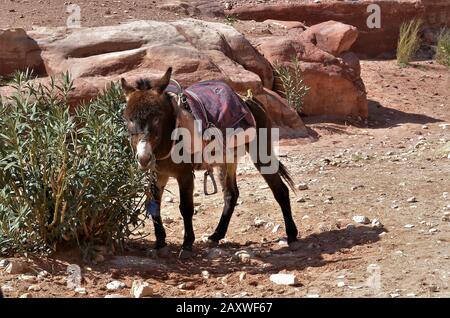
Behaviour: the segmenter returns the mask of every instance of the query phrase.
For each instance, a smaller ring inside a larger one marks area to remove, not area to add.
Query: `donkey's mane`
[[[136,86],[138,90],[147,90],[151,89],[151,81],[147,78],[141,78],[136,81]]]

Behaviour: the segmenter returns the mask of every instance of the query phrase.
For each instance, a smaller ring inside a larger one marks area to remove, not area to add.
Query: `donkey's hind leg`
[[[220,179],[222,186],[224,197],[224,206],[222,214],[219,223],[214,232],[210,237],[209,235],[209,240],[211,245],[217,245],[219,241],[225,237],[229,224],[237,202],[239,196],[239,192],[236,181],[236,175],[237,163],[233,163],[229,164],[225,164],[220,167]]]
[[[292,216],[289,194],[289,189],[283,181],[281,177],[282,173],[285,172],[287,173],[286,168],[279,161],[279,168],[278,172],[274,173],[264,173],[260,170],[263,166],[260,162],[254,163],[256,167],[263,177],[270,188],[276,200],[281,208],[285,224],[286,232],[289,244],[297,241],[298,231]]]

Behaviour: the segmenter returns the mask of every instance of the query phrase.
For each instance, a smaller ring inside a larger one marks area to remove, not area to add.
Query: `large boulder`
[[[351,27],[332,21],[328,23],[323,23],[312,27],[303,32],[288,33],[284,36],[271,36],[252,39],[253,43],[265,58],[275,65],[292,67],[293,58],[296,58],[299,62],[305,84],[310,88],[305,98],[302,112],[307,115],[323,115],[354,116],[364,118],[368,116],[367,98],[364,84],[360,76],[360,64],[359,59],[354,53],[347,51],[355,40],[355,30]],[[283,91],[282,83],[276,78],[274,87],[275,91]],[[337,29],[332,27],[338,25]]]
[[[349,50],[357,38],[358,36],[358,31],[356,27],[336,21],[329,21],[314,25],[305,31],[303,35],[312,39],[314,39],[316,46],[322,50],[334,55],[338,55]]]
[[[212,79],[225,81],[239,93],[246,93],[250,88],[254,95],[265,94],[265,89],[272,89],[274,79],[272,66],[250,43],[243,35],[228,25],[191,19],[186,19],[172,22],[146,21],[138,21],[115,26],[73,29],[59,28],[39,28],[27,33],[22,30],[6,30],[0,32],[0,58],[0,75],[5,76],[18,69],[23,69],[27,67],[38,68],[43,77],[38,80],[43,83],[49,79],[44,76],[57,76],[66,71],[70,72],[74,81],[74,90],[70,93],[69,100],[72,106],[91,100],[114,81],[124,77],[132,81],[141,77],[157,78],[170,66],[174,67],[173,76],[185,87],[199,81]],[[287,107],[282,103],[266,102],[268,113],[276,114],[275,123],[278,127],[285,127],[289,129],[305,129],[299,117],[295,122],[291,119],[284,124],[279,116],[287,110],[277,110],[276,107]],[[4,96],[12,91],[4,86],[0,91]]]
[[[450,1],[446,0],[362,0],[358,1],[342,1],[313,3],[305,2],[273,5],[269,4],[249,5],[238,7],[228,10],[225,14],[234,14],[242,20],[249,20],[264,21],[268,19],[303,22],[309,26],[328,21],[333,20],[354,26],[359,30],[359,36],[352,48],[354,52],[364,56],[374,57],[383,54],[395,52],[401,23],[417,18],[422,18],[428,25],[439,26],[450,26]],[[379,5],[380,10],[381,28],[369,26],[367,21],[373,12],[369,6],[373,4]]]
[[[12,29],[0,30],[0,76],[10,74],[17,70],[25,70],[28,68],[34,69],[38,73],[42,73],[44,70],[44,63],[40,56],[41,50],[35,41],[27,35],[27,33],[22,28]]]

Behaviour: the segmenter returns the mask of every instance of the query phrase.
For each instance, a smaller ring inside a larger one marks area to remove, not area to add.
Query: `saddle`
[[[181,106],[192,114],[194,119],[201,122],[202,136],[208,128],[217,127],[222,133],[226,137],[226,129],[229,128],[246,130],[256,126],[254,117],[246,104],[239,95],[234,92],[232,88],[225,83],[220,81],[205,81],[194,84],[184,90],[179,83],[172,79],[166,89],[167,92],[177,95],[181,101]]]

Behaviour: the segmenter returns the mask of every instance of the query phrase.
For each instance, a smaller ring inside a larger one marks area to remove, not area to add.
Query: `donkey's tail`
[[[272,126],[271,122],[262,103],[256,98],[252,97],[253,98],[246,98],[245,101],[247,105],[250,109],[255,119],[257,128],[269,128],[268,132],[267,147],[272,154],[272,147],[270,133],[270,129]],[[279,165],[278,170],[276,173],[287,183],[294,193],[296,193],[295,189],[295,185],[289,172],[286,167],[277,157],[273,159],[277,160]],[[256,164],[261,165],[258,161]]]
[[[294,182],[289,172],[284,164],[280,161],[279,162],[279,168],[278,173],[281,177],[288,185],[292,190],[295,194],[296,193],[295,186]]]

